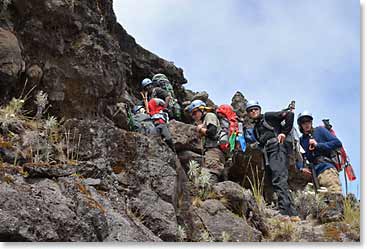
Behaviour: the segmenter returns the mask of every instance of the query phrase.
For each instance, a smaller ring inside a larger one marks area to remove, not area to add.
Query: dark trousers
[[[272,184],[273,190],[277,195],[278,199],[278,207],[281,214],[286,215],[293,216],[297,216],[298,214],[293,205],[289,190],[288,183],[288,160],[286,147],[282,144],[275,143],[266,147],[268,159],[268,165],[265,166],[265,170],[267,175],[267,179],[270,179]]]
[[[155,128],[156,128],[156,131],[170,148],[175,152],[175,148],[173,142],[171,134],[167,125],[168,124],[157,124]]]
[[[169,130],[167,126],[167,124],[160,124],[156,125],[156,130],[158,134],[160,134],[163,140],[166,141],[172,140],[172,138]]]

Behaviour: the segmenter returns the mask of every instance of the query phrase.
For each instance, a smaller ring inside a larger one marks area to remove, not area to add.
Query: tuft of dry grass
[[[293,237],[295,232],[295,228],[293,223],[289,221],[282,221],[278,219],[272,219],[270,223],[271,227],[269,234],[270,240],[276,242],[288,242],[295,241]]]
[[[357,229],[359,230],[360,226],[360,208],[354,206],[352,200],[348,198],[345,198],[344,203],[344,215],[343,222],[347,224],[351,225],[352,228]]]
[[[200,197],[196,196],[195,195],[192,199],[192,205],[196,207],[201,207],[203,203],[203,202]]]
[[[193,160],[192,159],[189,163],[189,167],[188,176],[190,181],[193,184],[196,191],[198,197],[202,200],[206,200],[211,193],[211,186],[210,181],[211,173],[205,168],[200,167],[199,163]]]
[[[23,109],[24,105],[28,99],[29,94],[35,89],[33,87],[24,97],[14,98],[5,105],[0,107],[0,124],[2,132],[0,139],[0,147],[12,150],[15,154],[14,166],[16,166],[20,157],[28,162],[35,163],[60,163],[74,165],[78,165],[79,156],[79,152],[81,141],[81,135],[74,131],[63,132],[62,127],[63,119],[59,120],[53,116],[42,119],[48,108],[48,97],[47,93],[40,91],[36,94],[34,102],[37,107],[37,113],[35,117],[31,117],[27,116],[29,112]]]
[[[251,164],[250,163],[252,175],[253,176],[251,180],[247,175],[247,180],[249,181],[251,188],[251,190],[254,196],[256,202],[261,212],[263,209],[265,205],[263,197],[264,183],[264,174],[260,180],[258,166],[256,166],[255,173]]]

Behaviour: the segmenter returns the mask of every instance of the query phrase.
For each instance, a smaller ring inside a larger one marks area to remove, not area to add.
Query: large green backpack
[[[154,84],[155,84],[168,93],[171,98],[171,99],[170,103],[168,103],[168,108],[171,113],[171,115],[170,116],[179,120],[181,119],[181,106],[179,105],[175,95],[174,89],[172,85],[168,79],[164,74],[157,74],[155,75],[154,75],[152,80]]]

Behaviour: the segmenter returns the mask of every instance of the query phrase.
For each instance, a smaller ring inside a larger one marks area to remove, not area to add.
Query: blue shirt
[[[336,137],[331,134],[326,128],[322,127],[316,127],[313,132],[312,135],[308,134],[303,134],[300,138],[300,144],[305,151],[305,157],[310,163],[314,164],[317,176],[321,173],[327,169],[332,168],[336,167],[331,163],[323,162],[316,164],[316,158],[320,156],[329,156],[332,151],[342,147],[341,141]],[[311,151],[309,149],[309,141],[311,138],[315,139],[317,143],[315,150]],[[297,167],[301,168],[304,167],[298,164]]]

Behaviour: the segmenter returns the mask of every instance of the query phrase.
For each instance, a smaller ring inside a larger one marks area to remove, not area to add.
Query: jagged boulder
[[[50,241],[48,242],[74,241],[159,241],[160,239],[152,234],[147,228],[132,219],[120,209],[125,206],[121,197],[119,201],[116,196],[101,196],[94,188],[83,185],[78,179],[71,177],[56,180],[46,179],[31,179],[26,183],[22,177],[16,177],[12,183],[0,182],[0,196],[1,200],[0,207],[0,241]],[[111,200],[117,202],[114,207]]]
[[[134,199],[134,208],[139,209],[146,208],[149,201],[155,200],[149,207],[149,214],[153,215],[162,212],[161,205],[154,205],[157,203],[164,203],[165,208],[170,210],[171,220],[173,211],[177,206],[177,200],[178,196],[177,187],[177,175],[176,171],[177,163],[176,156],[167,145],[163,142],[161,138],[152,137],[148,137],[138,133],[122,130],[100,120],[93,121],[72,119],[66,122],[65,126],[76,132],[81,134],[81,142],[84,146],[80,149],[79,154],[80,160],[88,163],[81,163],[83,168],[80,172],[86,177],[102,180],[101,184],[103,184],[107,187],[115,186],[128,196],[129,199]],[[172,220],[171,223],[163,222],[157,230],[156,225],[153,221],[149,222],[149,220],[156,220],[154,216],[145,215],[146,219],[145,221],[148,227],[164,240],[174,240],[175,237],[173,231],[174,223],[177,227],[177,221]]]
[[[62,195],[61,191],[57,183],[50,180],[44,180],[34,184],[27,184],[24,182],[16,182],[11,185],[3,182],[0,186],[1,206],[1,220],[0,237],[2,241],[61,241],[65,240],[70,241],[98,241],[98,236],[94,228],[91,224],[80,219],[73,209],[72,199],[68,199]],[[82,229],[83,227],[88,229]]]
[[[247,117],[246,108],[247,101],[243,94],[240,92],[238,90],[232,98],[232,102],[231,104],[238,117],[243,118]]]
[[[230,211],[218,200],[205,200],[200,207],[192,206],[193,226],[193,241],[200,241],[204,240],[215,241],[221,241],[226,240],[236,242],[250,242],[261,241],[262,237],[261,232],[248,225],[245,219],[236,215]]]
[[[0,86],[2,90],[1,93],[1,98],[8,97],[9,92],[13,90],[18,82],[20,74],[24,69],[24,62],[22,56],[20,46],[17,37],[13,33],[8,30],[4,29],[0,27]]]
[[[66,165],[55,165],[41,164],[27,163],[23,165],[24,170],[27,172],[30,177],[35,178],[50,178],[68,176],[76,173],[77,171],[77,167],[70,165],[64,164]]]
[[[233,182],[228,181],[218,183],[213,186],[213,191],[217,199],[225,201],[225,206],[229,208],[232,212],[238,215],[246,218],[247,222],[251,225],[256,229],[262,232],[265,237],[268,233],[268,229],[263,218],[259,208],[255,200],[253,195],[250,190],[245,190],[239,185]]]
[[[169,129],[172,135],[173,140],[175,147],[178,152],[183,151],[192,151],[196,153],[201,154],[202,149],[201,145],[201,141],[199,136],[195,129],[195,126],[175,121],[171,121],[169,125]]]
[[[136,198],[132,198],[131,203],[131,209],[142,221],[148,228],[165,241],[177,241],[177,229],[178,227],[175,209],[171,204],[166,202],[159,198],[158,194],[149,190],[145,190],[140,192]]]

